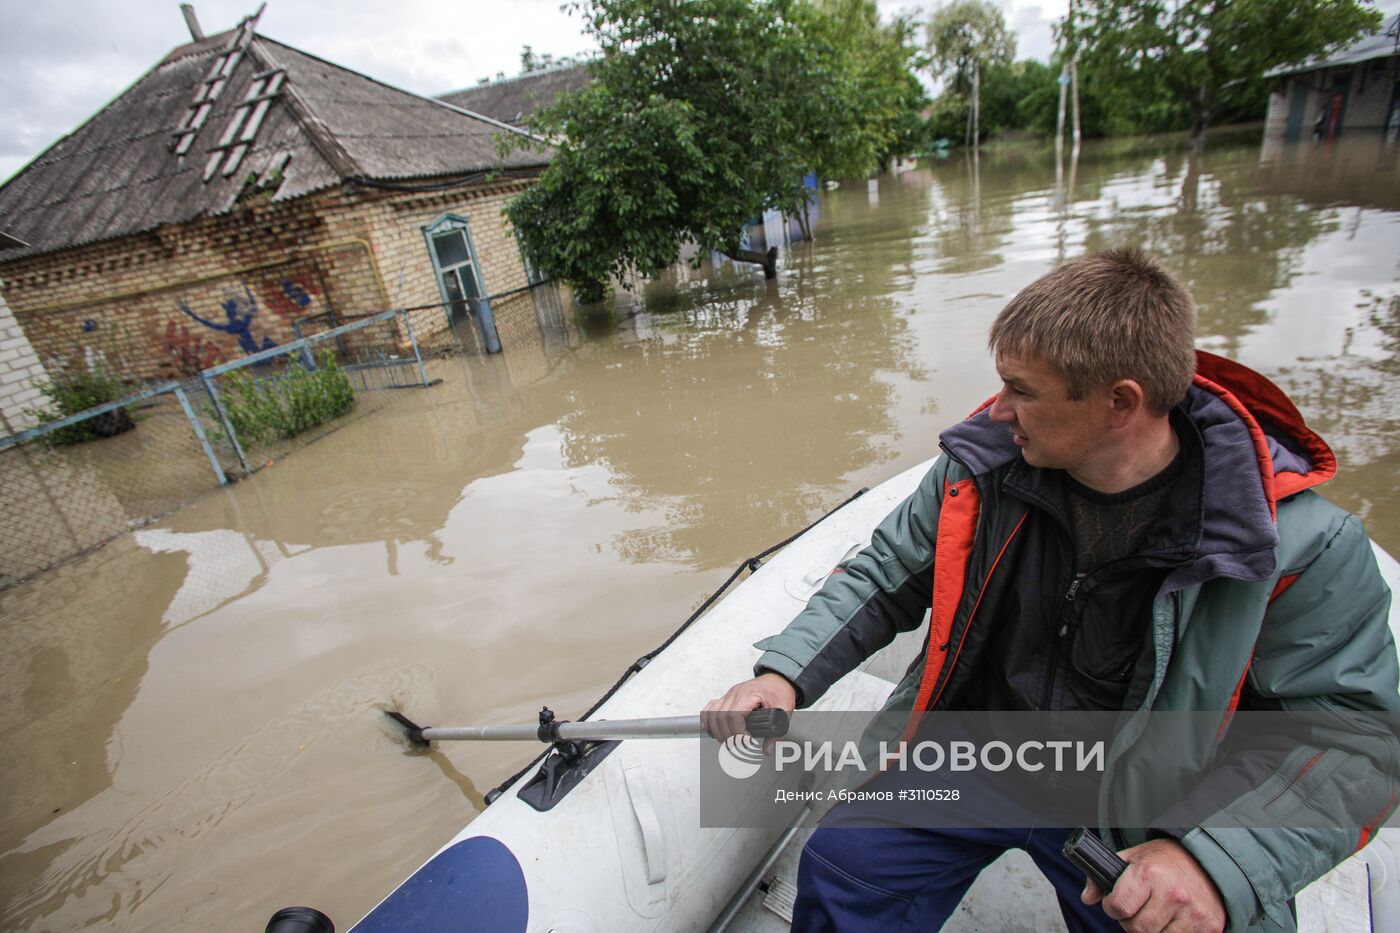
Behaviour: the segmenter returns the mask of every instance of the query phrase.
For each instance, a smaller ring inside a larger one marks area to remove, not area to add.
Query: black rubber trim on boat
[[[600,697],[578,719],[583,720],[592,715],[634,675],[643,669],[706,612],[733,584],[746,569],[752,573],[757,571],[765,558],[790,544],[819,524],[869,491],[869,487],[863,487],[848,498],[799,531],[756,555],[743,561],[722,585],[717,589],[660,645],[631,664],[613,685]],[[524,775],[539,765],[549,752],[544,752],[484,796],[488,806]]]

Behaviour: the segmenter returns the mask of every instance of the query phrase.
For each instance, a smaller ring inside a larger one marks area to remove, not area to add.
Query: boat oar
[[[576,721],[556,721],[552,712],[546,708],[541,711],[539,724],[497,725],[464,727],[420,726],[396,711],[385,711],[389,717],[403,727],[411,744],[427,746],[431,741],[539,741],[547,743],[574,741],[588,742],[643,738],[674,738],[708,736],[699,715],[621,720]],[[748,735],[763,739],[780,737],[787,734],[790,715],[783,709],[756,709],[745,716],[745,727]]]

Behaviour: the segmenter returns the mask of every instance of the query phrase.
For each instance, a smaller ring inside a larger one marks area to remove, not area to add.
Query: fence
[[[429,383],[406,313],[391,310],[206,370],[181,382],[165,381],[113,402],[0,439],[0,588],[5,588],[155,519],[339,427],[350,416],[367,414],[385,407],[395,390]]]
[[[237,475],[250,473],[263,464],[279,458],[339,427],[348,414],[363,416],[388,406],[396,389],[424,388],[430,385],[408,312],[389,311],[368,315],[204,371],[189,381],[198,387],[202,405],[196,408],[226,470]]]
[[[168,512],[194,496],[217,488],[228,479],[206,435],[189,396],[179,383],[167,382],[120,400],[0,440],[0,588],[4,588]]]
[[[294,340],[145,388],[125,398],[0,439],[0,590],[156,519],[343,426],[348,420],[377,412],[436,383],[433,360],[442,356],[483,355],[491,344],[505,348],[504,365],[528,379],[546,371],[545,353],[575,342],[556,289],[544,287],[496,295],[475,305],[435,305],[369,314],[316,313],[293,322]],[[110,367],[114,356],[100,357]]]

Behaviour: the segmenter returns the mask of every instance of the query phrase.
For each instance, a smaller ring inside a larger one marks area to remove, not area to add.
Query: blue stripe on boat
[[[492,837],[471,837],[448,848],[429,861],[354,927],[354,933],[433,933],[451,931],[494,933],[524,933],[528,917],[528,894],[524,875],[516,858],[504,844]]]

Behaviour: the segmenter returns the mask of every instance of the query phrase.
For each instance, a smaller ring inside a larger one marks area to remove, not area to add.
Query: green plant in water
[[[346,373],[339,366],[332,352],[326,349],[317,357],[317,368],[310,369],[290,359],[287,371],[279,376],[258,378],[246,371],[236,371],[229,376],[223,389],[224,405],[233,428],[243,443],[290,438],[351,411],[356,404],[353,389]]]
[[[82,367],[51,375],[49,382],[39,387],[50,402],[46,408],[27,409],[26,413],[43,423],[50,423],[119,399],[129,393],[123,381],[99,365],[90,370]],[[48,443],[59,445],[71,445],[94,439],[108,437],[134,428],[135,424],[126,408],[118,408],[99,416],[53,431],[43,439]]]

